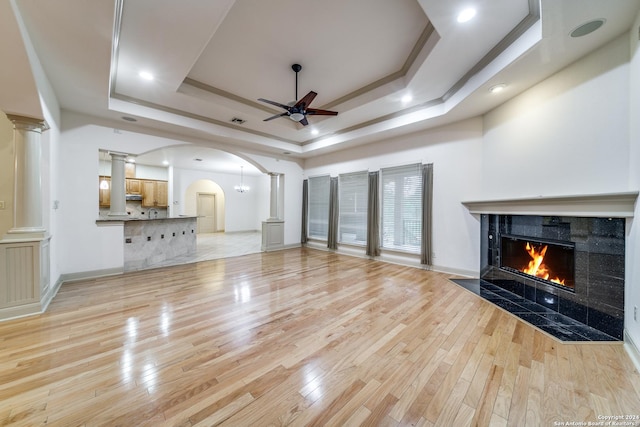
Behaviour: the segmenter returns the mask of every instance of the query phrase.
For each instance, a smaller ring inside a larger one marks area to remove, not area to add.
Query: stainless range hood
[[[126,201],[142,201],[142,195],[136,194],[126,194]]]

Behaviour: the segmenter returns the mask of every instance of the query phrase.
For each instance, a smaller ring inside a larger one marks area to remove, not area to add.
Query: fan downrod
[[[301,65],[296,63],[291,66],[292,69],[295,73],[295,100],[299,99],[298,98],[298,73],[302,68],[302,66]]]

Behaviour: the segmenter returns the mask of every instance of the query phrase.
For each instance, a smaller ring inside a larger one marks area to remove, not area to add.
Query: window
[[[415,164],[406,166],[382,169],[381,173],[382,187],[382,230],[381,243],[383,248],[398,250],[414,253],[420,253],[421,243],[422,189],[421,164]]]
[[[368,171],[339,175],[339,229],[338,242],[343,243],[365,245],[367,237],[367,214],[368,184]]]
[[[328,234],[329,208],[330,176],[308,178],[309,205],[308,220],[308,237],[316,239],[327,240]]]

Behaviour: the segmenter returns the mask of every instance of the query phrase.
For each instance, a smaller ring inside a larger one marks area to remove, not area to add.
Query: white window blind
[[[343,243],[365,245],[367,237],[367,211],[368,189],[368,171],[339,175],[339,231],[338,242]]]
[[[422,189],[421,164],[415,164],[398,167],[381,169],[382,193],[382,233],[381,244],[383,248],[391,249],[415,253],[420,253],[421,237]]]
[[[327,240],[328,236],[329,206],[330,176],[321,176],[308,179],[308,237],[316,239]]]

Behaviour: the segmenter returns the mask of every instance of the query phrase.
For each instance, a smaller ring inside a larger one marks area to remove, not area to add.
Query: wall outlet
[[[5,208],[5,203],[4,201],[0,201],[0,210],[4,210]]]
[[[634,306],[634,321],[638,322],[637,321],[637,312],[638,310],[637,306]]]

